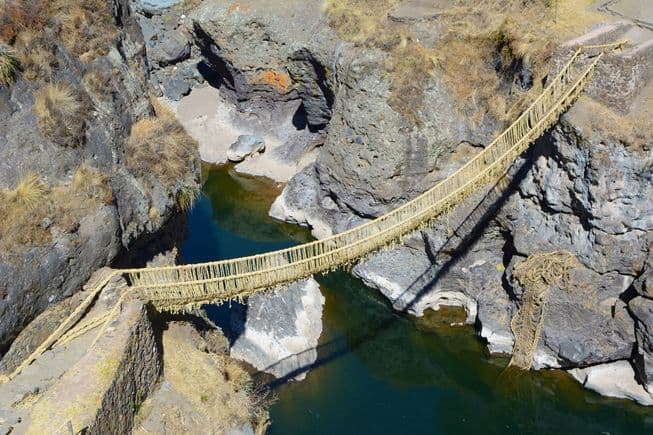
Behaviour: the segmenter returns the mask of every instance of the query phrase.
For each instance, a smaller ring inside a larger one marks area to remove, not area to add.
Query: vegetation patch
[[[541,90],[549,67],[548,63],[557,42],[575,36],[600,19],[599,15],[588,11],[591,0],[485,0],[479,1],[455,0],[433,20],[433,32],[438,34],[437,40],[429,46],[422,44],[408,26],[388,19],[388,13],[398,2],[394,0],[327,0],[325,10],[328,21],[340,38],[365,46],[381,49],[389,53],[384,68],[390,86],[389,105],[417,126],[420,122],[419,110],[423,105],[423,90],[426,82],[438,69],[451,90],[460,108],[468,116],[473,113],[473,121],[480,122],[487,113],[505,122],[515,118]],[[525,70],[527,77],[519,77]]]
[[[63,46],[74,56],[84,63],[107,54],[118,34],[117,30],[113,22],[110,6],[111,2],[104,0],[2,0],[0,4],[0,43],[14,47],[16,57],[24,67],[25,79],[48,81],[52,80],[52,70],[58,66],[55,54],[57,46]]]
[[[399,0],[327,0],[325,3],[325,12],[330,26],[335,29],[339,37],[345,40],[358,43],[370,44],[375,39],[383,38],[385,31],[381,29],[387,25],[387,15],[391,8],[399,2]]]
[[[155,116],[143,119],[133,125],[126,145],[125,154],[126,165],[129,171],[136,176],[153,184],[161,184],[170,190],[194,170],[197,161],[197,143],[188,134],[170,111],[159,104],[155,102]]]
[[[84,163],[76,170],[71,183],[53,186],[49,186],[42,178],[35,174],[27,174],[15,187],[8,189],[0,189],[0,255],[7,259],[13,254],[21,258],[20,248],[42,246],[52,241],[52,231],[71,234],[76,232],[83,217],[87,215],[88,211],[113,202],[113,196],[109,183],[108,175]]]
[[[70,85],[62,83],[47,84],[35,93],[33,110],[37,117],[38,126],[43,135],[60,145],[75,147],[83,144],[85,139],[86,123],[85,119],[88,109],[79,90],[73,89]]]
[[[22,66],[23,72],[23,77],[28,80],[35,80],[40,79],[47,82],[51,81],[54,72],[59,65],[56,55],[56,44],[45,35],[35,30],[27,30],[20,33],[16,38],[14,45]]]
[[[19,60],[13,51],[8,49],[4,49],[0,47],[0,86],[8,86],[14,82],[19,72],[20,68]]]
[[[622,114],[586,96],[581,96],[576,104],[583,109],[575,112],[574,122],[582,127],[584,132],[593,137],[621,143],[636,151],[650,151],[653,143],[653,131],[650,127],[650,121],[653,117],[653,95],[648,94],[642,99],[634,110],[627,114]]]
[[[50,0],[49,12],[54,19],[60,23],[59,35],[64,45],[71,53],[79,58],[83,63],[87,63],[96,58],[107,54],[112,42],[117,36],[117,30],[113,23],[112,15],[109,6],[110,2],[103,0],[77,0],[73,1],[65,0]]]
[[[417,42],[411,39],[404,42],[397,47],[386,60],[384,67],[390,78],[391,87],[388,103],[396,112],[401,113],[415,125],[421,125],[419,111],[423,106],[423,84],[432,75],[436,63],[436,59],[432,52],[425,48]]]

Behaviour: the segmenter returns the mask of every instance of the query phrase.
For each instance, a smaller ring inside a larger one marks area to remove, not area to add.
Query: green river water
[[[606,398],[584,389],[563,372],[555,371],[521,374],[506,372],[507,359],[489,356],[472,327],[450,327],[451,322],[461,319],[457,310],[442,310],[419,319],[397,314],[380,294],[342,271],[317,278],[326,299],[318,359],[303,382],[274,382],[270,385],[278,399],[271,409],[271,434],[528,434],[653,434],[653,409],[638,406],[628,401]],[[189,234],[181,249],[182,260],[188,263],[237,257],[278,249],[309,240],[311,235],[304,229],[275,221],[267,216],[268,209],[279,187],[268,179],[237,176],[229,167],[205,168],[203,194],[189,214]]]

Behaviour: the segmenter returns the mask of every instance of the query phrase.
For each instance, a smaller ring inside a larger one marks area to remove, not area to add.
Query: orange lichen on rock
[[[251,4],[247,3],[233,2],[228,8],[226,12],[229,16],[230,15],[236,11],[240,11],[244,14],[249,14],[251,11]]]
[[[285,93],[289,92],[292,87],[292,80],[289,74],[285,71],[280,72],[273,70],[267,70],[258,73],[254,75],[252,83],[257,84],[263,84],[268,85],[272,87],[280,93]]]

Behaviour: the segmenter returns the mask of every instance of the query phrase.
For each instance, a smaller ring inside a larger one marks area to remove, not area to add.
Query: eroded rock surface
[[[292,284],[286,288],[276,289],[268,293],[255,295],[249,298],[246,304],[239,309],[234,308],[231,319],[231,326],[236,336],[230,351],[231,357],[246,361],[258,369],[270,373],[279,378],[284,377],[299,380],[303,379],[317,357],[317,345],[322,329],[322,309],[325,301],[315,280],[309,279]]]
[[[50,82],[64,84],[77,92],[88,107],[83,133],[76,146],[68,136],[68,145],[42,133],[34,113],[35,96],[45,83],[22,76],[10,87],[0,89],[0,188],[13,189],[26,174],[37,174],[50,186],[70,185],[77,170],[83,163],[99,172],[95,177],[106,176],[108,194],[100,202],[79,205],[79,216],[60,216],[63,223],[44,218],[41,226],[50,233],[43,241],[33,240],[3,254],[0,260],[0,272],[4,278],[0,281],[0,352],[4,352],[11,341],[26,324],[46,308],[77,291],[93,272],[112,261],[123,248],[130,246],[143,235],[155,232],[177,211],[176,190],[185,181],[173,180],[147,182],[133,175],[125,166],[125,145],[133,123],[154,114],[148,96],[146,63],[143,36],[134,18],[130,4],[124,0],[115,3],[111,11],[117,39],[108,43],[106,54],[97,56],[85,63],[69,52],[61,41],[54,37],[49,42],[55,57]],[[188,181],[197,177],[196,168],[188,171]],[[84,184],[97,183],[97,179],[89,179]]]

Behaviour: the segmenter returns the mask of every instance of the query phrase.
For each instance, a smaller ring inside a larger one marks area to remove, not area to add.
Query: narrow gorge
[[[2,225],[0,260],[0,371],[8,382],[0,383],[0,433],[361,433],[431,432],[442,433],[644,433],[651,429],[650,407],[653,403],[653,173],[653,8],[642,0],[472,1],[458,0],[254,0],[126,0],[8,1],[0,4],[0,190]],[[217,304],[199,303],[166,311],[129,294],[134,279],[110,271],[197,264],[267,253],[343,233],[382,217],[447,179],[490,145],[544,92],[579,47],[596,47],[577,62],[584,69],[602,53],[582,94],[511,166],[498,182],[486,183],[417,230],[341,269]],[[42,348],[72,318],[73,324]]]

